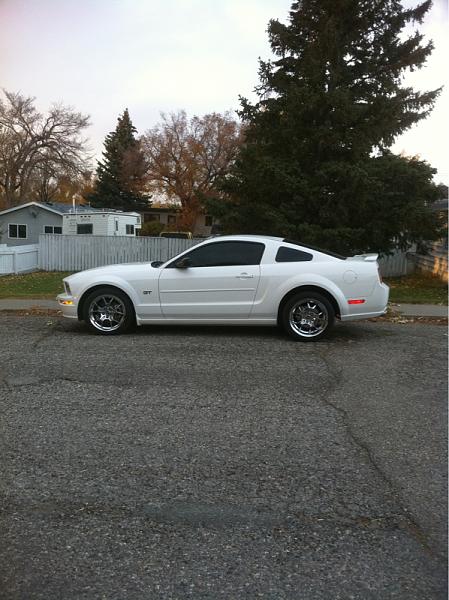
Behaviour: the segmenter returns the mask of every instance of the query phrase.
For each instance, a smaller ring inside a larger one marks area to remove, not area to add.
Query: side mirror
[[[186,257],[182,258],[179,259],[179,260],[175,262],[174,266],[177,268],[185,269],[190,267],[194,265],[193,264],[190,258]]]

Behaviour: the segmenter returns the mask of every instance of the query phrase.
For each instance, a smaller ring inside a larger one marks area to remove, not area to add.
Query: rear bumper
[[[389,295],[389,287],[383,283],[379,283],[375,288],[371,296],[367,297],[365,304],[350,305],[347,314],[341,316],[341,321],[359,320],[378,317],[383,315],[387,312]]]

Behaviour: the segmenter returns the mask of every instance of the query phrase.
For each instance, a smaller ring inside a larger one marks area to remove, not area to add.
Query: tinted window
[[[313,255],[309,253],[294,249],[286,247],[280,247],[275,258],[276,262],[297,262],[310,261],[313,259]]]
[[[192,251],[186,255],[190,258],[193,267],[226,266],[259,265],[265,248],[264,244],[249,242],[216,242],[201,247]]]

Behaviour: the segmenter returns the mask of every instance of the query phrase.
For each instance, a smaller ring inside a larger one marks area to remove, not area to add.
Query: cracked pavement
[[[129,335],[106,339],[88,334],[82,325],[53,317],[0,316],[0,395],[1,517],[0,596],[1,600],[245,598],[290,599],[381,599],[428,600],[447,598],[446,583],[446,463],[447,336],[445,326],[378,323],[339,324],[326,342],[312,344],[293,343],[273,328],[144,327]]]

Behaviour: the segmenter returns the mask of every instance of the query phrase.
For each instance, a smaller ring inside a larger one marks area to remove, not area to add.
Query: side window
[[[26,239],[27,237],[27,225],[17,224],[9,224],[8,227],[8,237],[11,238],[15,238]]]
[[[77,234],[92,234],[93,232],[93,224],[85,223],[81,224],[77,224]]]
[[[259,265],[265,248],[264,244],[252,242],[228,241],[230,242],[217,242],[208,244],[192,251],[184,256],[190,258],[193,267],[233,266],[255,265]],[[173,263],[169,266],[174,266]]]
[[[49,234],[62,234],[62,227],[56,226],[45,226],[44,229],[44,233]]]
[[[313,259],[313,255],[309,253],[303,251],[281,246],[278,250],[276,255],[275,262],[299,262],[310,261]]]

